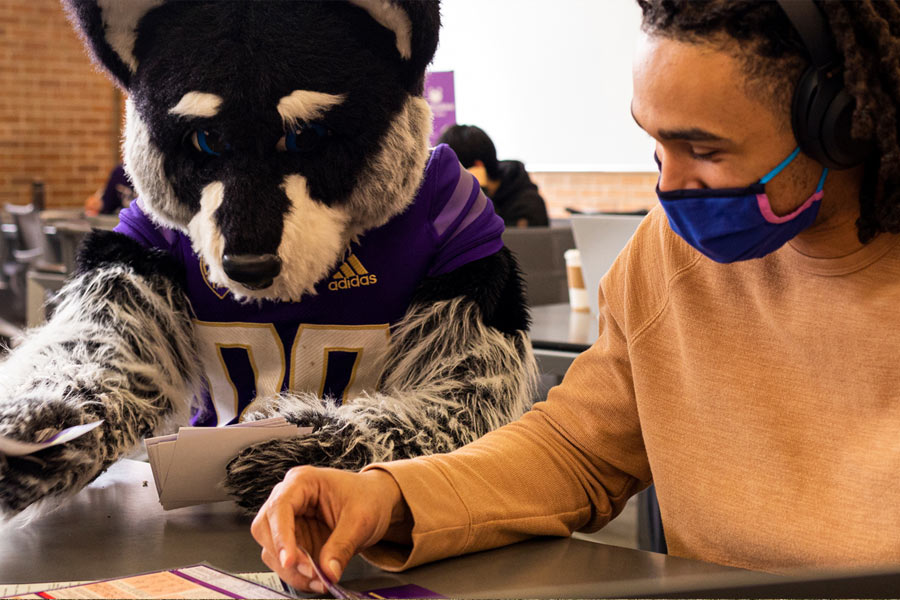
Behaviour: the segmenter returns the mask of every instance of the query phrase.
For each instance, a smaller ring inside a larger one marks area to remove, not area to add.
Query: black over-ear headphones
[[[825,166],[834,169],[845,169],[862,163],[871,149],[870,141],[854,139],[851,135],[852,115],[856,100],[844,89],[842,62],[836,50],[829,26],[821,9],[813,0],[777,0],[780,6],[798,33],[808,53],[811,64],[801,76],[794,91],[791,114],[793,131],[802,151]]]

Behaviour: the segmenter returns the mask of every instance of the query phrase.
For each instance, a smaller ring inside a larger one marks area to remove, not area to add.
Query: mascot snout
[[[281,271],[282,263],[281,259],[276,255],[268,253],[259,255],[249,254],[224,254],[222,262],[224,271],[229,278],[240,283],[249,289],[258,290],[270,287]]]

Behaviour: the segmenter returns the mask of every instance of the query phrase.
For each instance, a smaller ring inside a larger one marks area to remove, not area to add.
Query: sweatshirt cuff
[[[399,486],[413,519],[412,546],[405,546],[383,542],[369,548],[361,553],[364,558],[379,568],[389,571],[399,571],[432,561],[463,553],[470,539],[471,521],[468,510],[438,464],[429,457],[410,459],[368,465],[363,471],[378,469],[391,475]]]

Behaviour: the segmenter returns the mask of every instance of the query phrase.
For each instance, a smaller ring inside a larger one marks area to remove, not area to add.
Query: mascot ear
[[[440,27],[440,0],[349,0],[352,4],[365,10],[375,21],[395,34],[397,49],[405,65],[409,85],[411,93],[420,94],[423,90],[425,69],[432,60],[437,47]]]
[[[90,51],[94,60],[114,77],[117,83],[127,90],[138,65],[134,52],[137,35],[137,26],[143,16],[166,0],[62,0],[68,16]]]

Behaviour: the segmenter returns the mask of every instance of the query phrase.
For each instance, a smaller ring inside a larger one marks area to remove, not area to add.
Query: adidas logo
[[[328,289],[334,291],[373,285],[377,283],[376,275],[368,272],[355,255],[350,254],[342,264],[332,278],[328,285]]]

